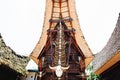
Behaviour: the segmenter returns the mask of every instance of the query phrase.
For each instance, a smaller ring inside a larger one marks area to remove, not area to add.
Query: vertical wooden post
[[[42,71],[42,57],[39,62],[39,71]]]
[[[41,75],[42,69],[42,58],[40,58],[39,61],[39,80],[42,80],[42,73]]]
[[[84,76],[83,78],[82,76],[82,80],[85,80]]]

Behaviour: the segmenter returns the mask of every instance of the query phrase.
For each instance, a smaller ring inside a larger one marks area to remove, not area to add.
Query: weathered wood
[[[77,17],[75,9],[75,4],[74,0],[47,0],[46,7],[46,12],[42,36],[41,37],[38,43],[33,51],[30,56],[40,67],[42,65],[37,63],[40,62],[42,57],[46,58],[45,59],[43,63],[45,63],[45,66],[41,68],[43,68],[43,72],[47,73],[43,77],[45,80],[49,78],[53,78],[52,79],[56,78],[57,71],[59,71],[60,77],[59,75],[57,76],[67,80],[68,79],[72,76],[74,76],[73,79],[76,80],[83,79],[81,78],[77,78],[76,75],[82,75],[83,72],[85,75],[85,68],[91,61],[93,57],[92,53],[85,41],[85,40],[83,37],[83,35],[80,29],[80,26]],[[85,65],[85,61],[88,61],[87,65],[86,63]],[[92,58],[88,60],[85,60],[89,58]],[[55,71],[56,75],[53,74]],[[61,76],[62,74],[62,77]],[[51,76],[53,77],[50,77]]]
[[[86,63],[86,66],[90,63],[93,58],[93,55],[91,51],[86,43],[85,39],[83,37],[82,31],[81,31],[78,19],[76,13],[75,4],[75,0],[65,0],[64,4],[63,2],[61,6],[62,10],[61,13],[66,9],[68,9],[68,13],[67,11],[65,15],[64,13],[62,16],[64,20],[69,20],[69,19],[71,20],[72,18],[72,21],[69,21],[65,24],[69,27],[67,28],[70,29],[74,28],[76,30],[74,35],[75,37],[76,42],[85,56],[86,57],[86,61],[88,61],[84,63]],[[41,55],[42,52],[44,47],[45,46],[47,41],[48,35],[46,35],[47,33],[47,31],[49,28],[54,29],[54,28],[56,24],[57,23],[50,22],[49,24],[49,20],[51,19],[56,22],[58,20],[59,20],[60,17],[59,17],[59,13],[55,15],[58,17],[58,18],[53,19],[53,16],[51,16],[55,14],[52,13],[56,11],[53,11],[54,6],[55,7],[60,8],[59,5],[59,3],[55,3],[57,4],[53,5],[54,4],[54,0],[46,0],[46,8],[44,22],[43,30],[42,34],[38,43],[31,54],[30,56],[38,65],[38,56]],[[61,9],[54,9],[58,11]],[[91,60],[90,58],[91,56]],[[66,8],[63,8],[64,7]]]

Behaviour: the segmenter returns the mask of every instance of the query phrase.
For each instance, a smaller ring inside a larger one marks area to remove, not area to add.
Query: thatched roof
[[[120,49],[120,15],[119,13],[119,17],[115,28],[109,40],[106,45],[100,52],[95,55],[95,58],[93,62],[94,71],[96,71],[100,68],[102,68],[100,67],[106,64],[106,62],[107,62],[111,60],[111,58],[114,58],[115,54],[117,57]]]
[[[93,55],[90,49],[87,44],[82,32],[80,28],[80,26],[77,14],[76,13],[75,0],[68,0],[69,10],[70,8],[69,14],[70,12],[70,16],[73,20],[72,23],[72,27],[76,30],[75,33],[75,38],[78,45],[82,51],[86,58],[86,65],[88,65],[90,63],[94,56]],[[38,65],[38,57],[41,53],[41,52],[45,45],[47,40],[48,35],[47,34],[47,30],[49,29],[50,25],[49,21],[51,18],[52,13],[52,9],[53,3],[52,5],[52,0],[46,0],[46,10],[45,14],[43,27],[42,34],[36,46],[33,51],[30,55],[30,56]],[[65,14],[61,16],[66,16],[66,14]],[[57,7],[59,4],[56,4]],[[69,26],[68,24],[67,26]]]
[[[29,58],[24,56],[21,56],[15,53],[10,47],[6,46],[5,42],[3,40],[1,34],[0,37],[0,65],[5,65],[17,72],[23,75],[27,74],[26,73],[26,69],[25,68],[29,60]]]

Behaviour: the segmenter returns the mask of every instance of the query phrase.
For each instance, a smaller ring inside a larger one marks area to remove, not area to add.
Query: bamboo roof
[[[94,71],[98,74],[100,74],[111,67],[112,66],[119,61],[120,61],[120,14],[115,28],[109,40],[106,45],[100,52],[95,55],[95,60],[94,58],[93,63]]]
[[[70,10],[69,12],[72,19],[73,19],[72,24],[74,26],[72,26],[76,31],[75,30],[75,35],[76,41],[78,45],[82,51],[86,58],[85,62],[86,60],[86,66],[89,64],[94,57],[91,51],[86,42],[82,32],[80,28],[80,26],[77,14],[76,15],[75,0],[68,0],[69,10]],[[30,56],[38,65],[38,57],[41,53],[41,52],[45,45],[47,40],[47,30],[48,30],[50,25],[49,20],[51,19],[52,9],[52,0],[46,0],[46,9],[45,13],[44,22],[42,33],[40,38],[36,46],[33,51],[30,55]]]
[[[25,56],[21,56],[15,53],[10,47],[6,46],[5,42],[3,40],[1,34],[0,36],[0,66],[3,65],[7,66],[8,67],[13,70],[22,75],[25,75],[27,72],[25,68],[29,60],[29,58]]]

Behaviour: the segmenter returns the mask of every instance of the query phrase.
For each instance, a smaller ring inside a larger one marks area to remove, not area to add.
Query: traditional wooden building
[[[94,57],[91,51],[86,42],[81,30],[76,12],[75,5],[75,0],[46,0],[46,9],[42,34],[36,46],[30,56],[38,65],[39,69],[39,80],[58,80],[56,79],[63,80],[84,80],[86,76],[85,73],[85,69],[88,64],[92,61]]]
[[[25,56],[21,56],[15,53],[11,48],[6,45],[1,35],[0,36],[0,80],[25,80],[26,74],[27,74],[27,70],[25,68],[29,60],[29,58]]]
[[[95,55],[95,59],[93,61],[94,72],[97,74],[99,74],[103,80],[119,80],[120,72],[120,14],[119,16],[116,27],[115,28],[109,40],[106,45],[100,52]]]

